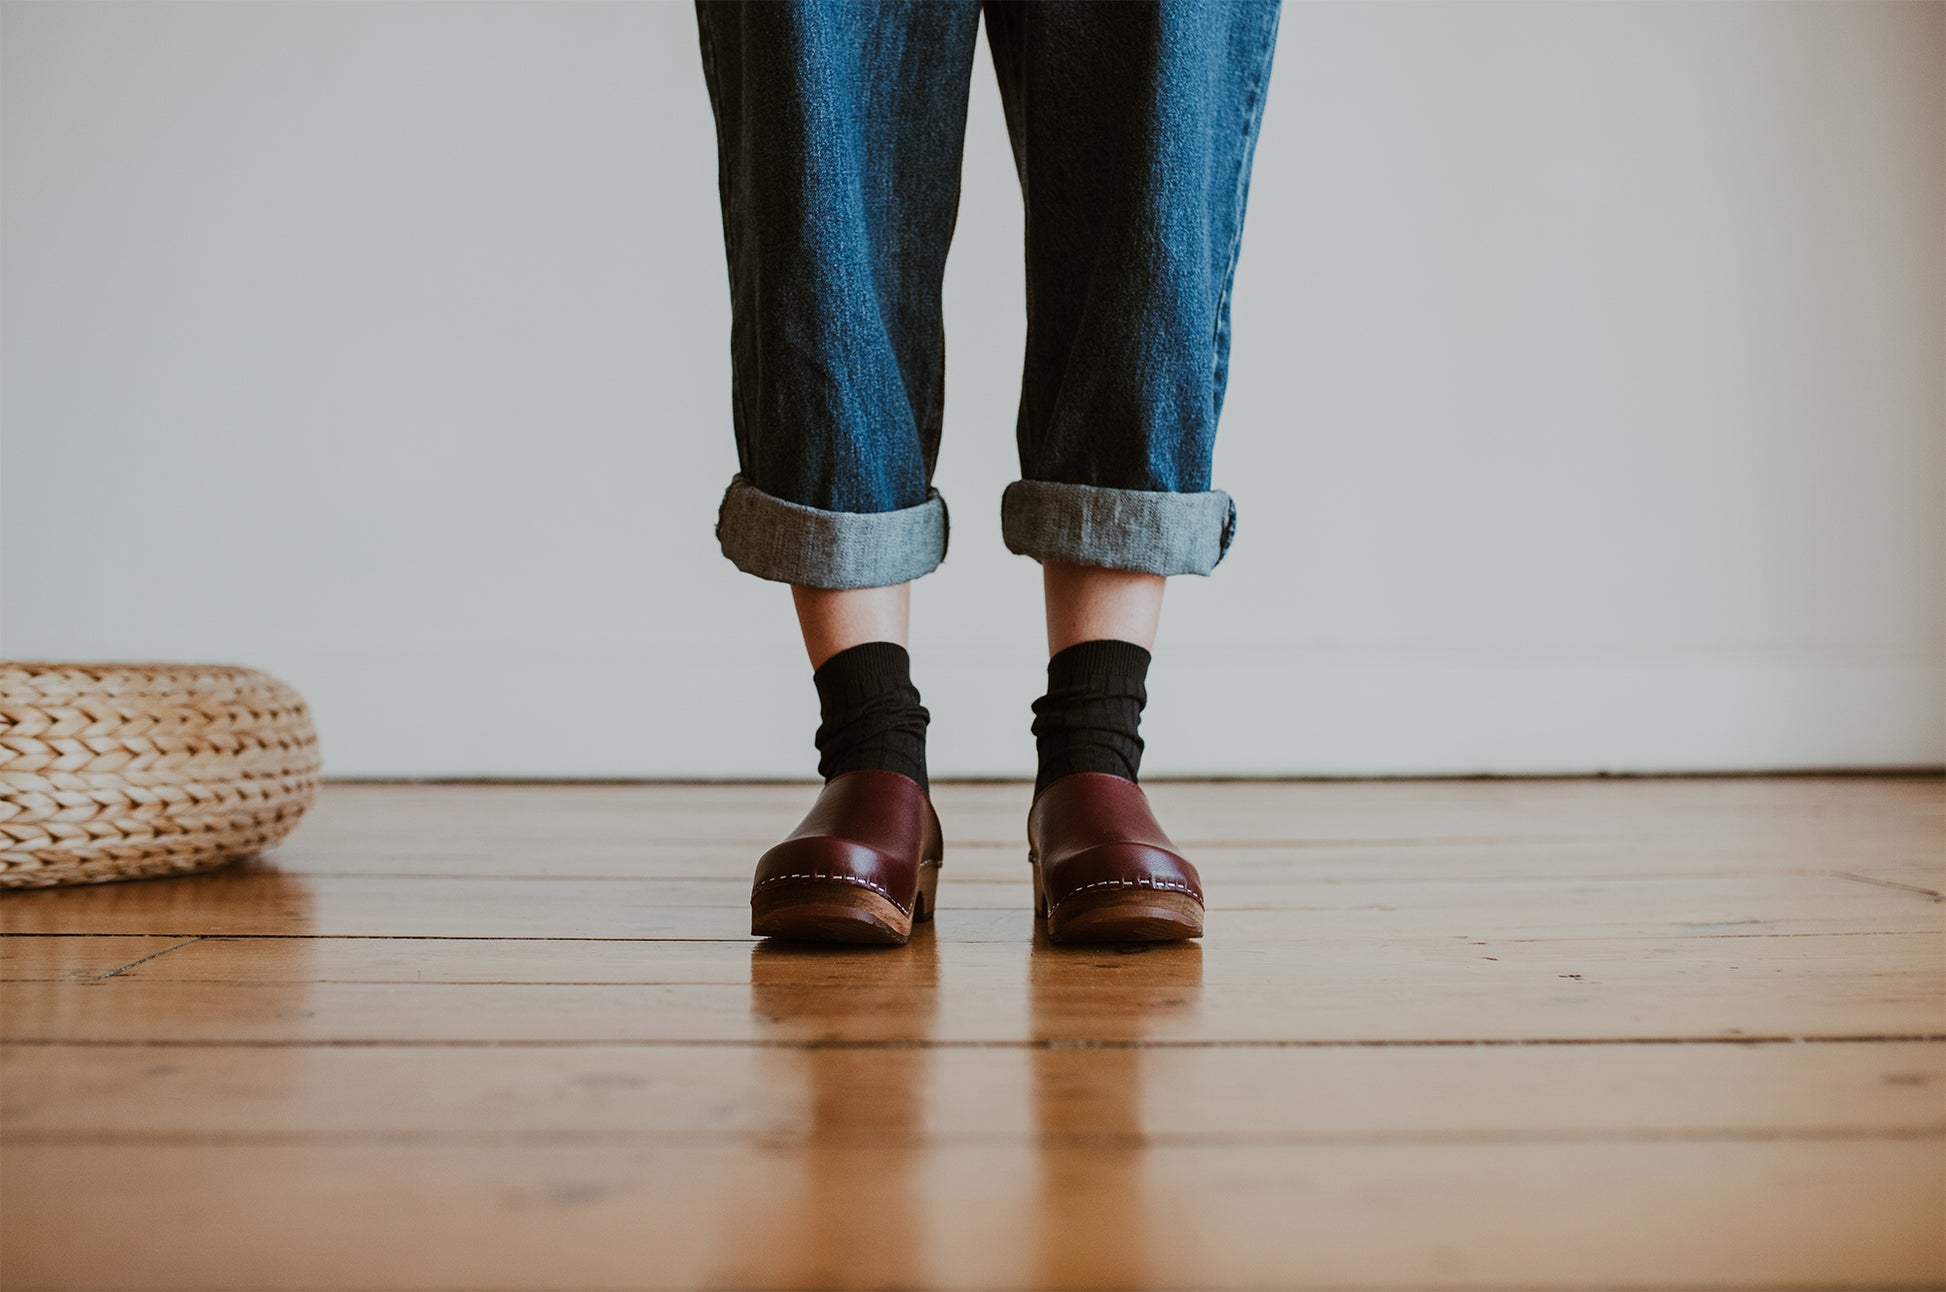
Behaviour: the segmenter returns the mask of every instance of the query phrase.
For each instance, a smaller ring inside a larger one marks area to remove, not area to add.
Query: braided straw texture
[[[0,889],[88,883],[207,870],[283,840],[315,797],[320,763],[310,711],[296,690],[260,671],[236,666],[195,664],[0,662]]]

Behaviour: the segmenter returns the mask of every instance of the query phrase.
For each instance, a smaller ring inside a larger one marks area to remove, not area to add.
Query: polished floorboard
[[[1778,1289],[1946,1287],[1946,782],[1934,776],[1153,784],[1150,797],[1211,891],[1207,939],[1172,946],[1058,948],[1036,935],[1021,833],[1026,786],[946,783],[935,789],[949,844],[937,918],[902,949],[790,949],[747,937],[749,869],[809,804],[809,785],[328,785],[295,836],[264,856],[212,875],[0,895],[0,1287],[137,1289],[1104,1288]]]

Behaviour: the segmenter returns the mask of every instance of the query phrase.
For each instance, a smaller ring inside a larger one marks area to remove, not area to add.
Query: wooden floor
[[[1939,779],[1726,779],[1154,785],[1151,798],[1203,873],[1213,899],[1203,945],[1063,950],[1034,937],[1019,786],[938,786],[948,847],[938,920],[899,950],[787,951],[746,938],[753,858],[809,804],[809,786],[331,786],[287,845],[228,873],[0,897],[0,1286],[26,1288],[1174,1287],[1777,1288],[1946,1286],[1946,793]]]

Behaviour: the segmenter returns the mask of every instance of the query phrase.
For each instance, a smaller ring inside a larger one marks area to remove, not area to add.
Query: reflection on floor
[[[810,786],[332,786],[286,846],[226,873],[0,897],[0,1284],[10,1288],[1250,1287],[1941,1286],[1946,1274],[1946,787],[1935,777],[1667,780],[1157,784],[1151,796],[1210,887],[1209,937],[1200,945],[1059,949],[1035,932],[1021,833],[1025,786],[938,786],[949,846],[938,919],[902,949],[788,949],[745,937],[749,867],[810,801]]]

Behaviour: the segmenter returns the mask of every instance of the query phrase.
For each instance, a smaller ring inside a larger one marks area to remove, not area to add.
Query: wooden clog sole
[[[804,880],[770,886],[752,896],[752,935],[783,940],[831,943],[898,945],[908,942],[913,924],[932,918],[940,866],[922,865],[913,910],[910,917],[886,896],[868,888],[838,880]]]
[[[1047,920],[1048,937],[1055,942],[1139,942],[1179,940],[1202,937],[1204,924],[1204,905],[1188,893],[1141,887],[1113,888],[1071,896],[1050,913],[1038,859],[1029,855],[1034,877],[1036,913]]]

